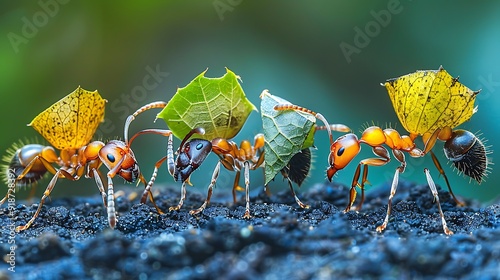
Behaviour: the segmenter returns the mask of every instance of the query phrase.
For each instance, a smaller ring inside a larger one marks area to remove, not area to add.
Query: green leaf
[[[261,93],[261,112],[265,142],[264,150],[265,152],[265,184],[267,185],[289,162],[294,155],[303,149],[313,146],[314,126],[316,119],[313,115],[299,111],[291,110],[275,111],[274,107],[279,104],[292,104],[286,100],[272,95],[266,90]],[[306,144],[306,137],[308,141]]]
[[[170,129],[177,138],[182,139],[194,128],[200,127],[204,128],[206,133],[201,138],[209,140],[219,137],[230,139],[234,137],[241,129],[251,111],[258,109],[247,99],[245,94],[238,80],[241,79],[226,67],[226,74],[219,78],[209,78],[205,77],[206,70],[199,75],[184,88],[179,88],[176,93],[163,110],[156,117],[164,119]]]

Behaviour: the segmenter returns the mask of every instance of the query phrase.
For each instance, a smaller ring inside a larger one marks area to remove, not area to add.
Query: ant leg
[[[307,204],[305,204],[299,199],[294,190],[292,182],[289,178],[287,173],[286,172],[282,170],[281,172],[283,177],[288,181],[288,184],[294,198],[296,202],[301,208],[304,208],[307,209],[311,207]]]
[[[361,211],[365,198],[365,191],[364,187],[367,182],[369,183],[367,179],[368,173],[368,164],[360,163],[357,167],[352,183],[350,191],[349,203],[344,212],[345,213],[350,211],[355,200],[357,195],[356,187],[359,187],[361,190],[361,199],[357,206],[353,208],[355,209],[353,210],[360,211]],[[363,173],[361,183],[358,182],[360,175],[360,170],[362,164],[363,166]]]
[[[221,162],[219,161],[216,166],[213,173],[212,177],[211,182],[208,187],[206,200],[204,202],[199,208],[195,210],[191,210],[189,213],[192,215],[198,214],[199,213],[204,210],[209,203],[213,192],[213,186],[215,185],[220,172],[220,166]]]
[[[248,219],[251,218],[250,211],[250,206],[249,199],[250,201],[249,194],[249,187],[250,183],[249,174],[249,162],[247,161],[245,161],[244,166],[244,173],[246,192],[246,208],[245,213],[243,217]]]
[[[49,196],[53,189],[56,183],[60,173],[58,170],[49,183],[41,199],[37,209],[35,213],[31,219],[23,226],[20,226],[16,227],[16,231],[19,232],[28,229],[33,223],[41,211],[43,205],[46,198]]]
[[[95,178],[96,184],[101,194],[103,200],[103,204],[106,209],[107,206],[106,195],[102,181],[100,175],[99,171],[96,169],[92,169],[94,180]]]
[[[108,223],[113,230],[116,225],[116,219],[117,221],[116,214],[114,200],[114,191],[113,184],[111,176],[108,175],[108,194],[107,201],[108,201],[107,205]]]
[[[365,191],[364,187],[366,182],[368,182],[369,183],[367,179],[368,173],[368,165],[364,165],[362,180],[362,181],[359,187],[360,187],[361,191],[361,200],[357,206],[355,208],[356,211],[361,211],[365,198]]]
[[[238,190],[241,190],[241,186],[240,188],[239,183],[241,172],[242,171],[237,170],[236,172],[235,179],[233,185],[232,193],[233,197],[233,203],[236,204],[237,202],[237,194],[236,194]]]
[[[465,206],[465,203],[456,198],[456,197],[453,192],[451,186],[447,177],[437,158],[433,152],[431,150],[430,152],[431,156],[434,163],[439,172],[443,177],[444,178],[448,188],[449,192],[452,196],[457,205],[457,206],[461,207]]]
[[[173,146],[172,133],[169,136],[167,147],[167,156],[163,157],[159,160],[155,164],[153,173],[150,180],[146,185],[141,198],[141,203],[145,205],[148,195],[155,208],[160,215],[165,213],[157,206],[151,189],[155,181],[158,174],[158,170],[163,162],[166,160],[168,165],[169,173],[173,176],[175,169],[175,165],[173,157]],[[141,181],[145,181],[145,180],[141,173]]]
[[[403,173],[406,167],[406,163],[404,154],[399,150],[392,150],[394,156],[401,164],[396,170],[393,181],[391,187],[391,192],[389,198],[387,212],[385,219],[382,225],[378,226],[376,229],[377,232],[382,232],[386,227],[387,226],[392,209],[392,200],[396,192],[397,187],[400,173]]]
[[[108,222],[112,230],[116,225],[117,220],[114,200],[114,185],[112,179],[117,173],[121,168],[122,165],[125,158],[126,157],[122,157],[115,167],[110,170],[107,174],[108,186],[107,202],[107,206]]]
[[[155,181],[158,174],[158,170],[161,165],[168,157],[169,156],[164,156],[164,157],[157,161],[154,167],[154,170],[150,180],[147,184],[143,192],[143,194],[141,198],[141,203],[144,204],[145,204],[148,196],[151,192],[151,196],[152,198],[151,188]]]
[[[177,206],[173,206],[169,208],[169,211],[175,211],[179,210],[182,206],[186,196],[186,182],[185,180],[182,184],[181,189],[181,197]],[[186,180],[189,181],[189,180],[190,179]]]
[[[170,134],[168,139],[167,146],[167,165],[169,173],[173,178],[175,171],[175,165],[173,147],[173,139],[172,134]]]
[[[151,190],[149,190],[150,200],[155,208],[157,210],[158,214],[163,215],[164,213],[157,205],[154,198],[153,194]]]
[[[431,151],[437,141],[437,140],[442,129],[436,129],[432,135],[429,135],[427,134],[421,137],[424,142],[424,147],[423,151],[422,151],[424,155]]]
[[[358,186],[361,188],[362,194],[362,199],[357,210],[360,210],[364,201],[364,187],[366,182],[368,182],[367,178],[368,174],[368,166],[382,166],[386,164],[390,161],[390,157],[388,153],[387,149],[381,146],[376,146],[372,148],[372,152],[379,157],[377,158],[370,158],[361,160],[356,169],[351,186],[349,203],[343,213],[350,211],[353,204],[355,200],[357,192],[355,188]],[[361,165],[365,165],[363,173],[361,184],[358,181],[360,176],[361,170]]]
[[[259,153],[260,153],[256,163],[250,168],[253,170],[254,170],[261,166],[264,162],[265,158],[264,155],[265,153],[263,148],[264,144],[261,145],[263,146],[258,148]],[[264,190],[267,195],[271,197],[271,193],[267,186],[264,186]],[[260,140],[264,141],[263,135],[261,139],[259,136],[259,142]],[[263,173],[265,177],[265,171],[263,167]],[[257,146],[257,141],[255,141],[256,145],[253,146]],[[260,147],[260,144],[259,145]]]
[[[399,175],[402,171],[401,172],[401,167],[396,168],[396,169],[395,173],[391,187],[391,191],[389,196],[388,203],[387,213],[385,218],[383,224],[377,227],[376,230],[378,232],[382,232],[386,227],[387,226],[392,209],[392,200],[394,196],[396,193],[397,188],[399,179]]]
[[[154,178],[151,182],[146,183],[146,181],[143,175],[141,173],[140,175],[140,181],[145,184],[145,191],[144,189],[143,194],[141,197],[141,204],[145,204],[148,196],[149,196],[151,202],[155,208],[157,212],[161,215],[165,214],[164,213],[157,205],[155,201],[153,193],[151,189],[154,182]],[[157,171],[156,169],[154,175],[156,179],[156,177],[155,173],[157,173]],[[147,187],[147,191],[146,189]]]
[[[39,155],[38,155],[32,159],[26,166],[22,173],[16,178],[16,181],[20,180],[25,177],[25,175],[29,173],[36,162],[38,160],[40,160],[44,166],[50,173],[55,174],[58,172],[55,167],[51,165],[49,161],[46,160],[46,159]]]
[[[362,163],[360,162],[357,167],[355,172],[350,190],[349,195],[349,202],[347,206],[343,212],[346,213],[350,211],[352,206],[353,205],[357,194],[356,187],[359,184],[358,181],[360,174],[360,170]]]
[[[441,208],[437,190],[434,182],[430,174],[429,170],[426,167],[424,170],[428,183],[429,187],[430,188],[436,202],[440,216],[441,216],[442,224],[444,232],[447,235],[452,235],[454,231],[449,230],[443,213]]]

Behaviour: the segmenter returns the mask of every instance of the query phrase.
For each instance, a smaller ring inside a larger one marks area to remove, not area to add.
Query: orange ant
[[[387,213],[383,224],[375,229],[381,233],[387,226],[392,208],[392,199],[396,192],[400,173],[404,173],[406,166],[404,151],[413,157],[421,157],[430,152],[436,167],[443,176],[454,199],[458,201],[451,190],[448,180],[436,157],[431,151],[437,140],[445,141],[444,152],[447,158],[452,161],[460,172],[480,182],[487,172],[487,153],[484,144],[473,134],[464,130],[453,130],[449,127],[438,129],[431,135],[427,134],[423,136],[424,150],[417,148],[413,137],[405,135],[401,136],[396,130],[388,128],[383,130],[375,125],[364,130],[360,139],[354,134],[350,133],[340,137],[331,143],[331,148],[328,160],[330,166],[327,170],[327,176],[330,181],[336,172],[348,165],[361,150],[360,144],[364,143],[372,147],[372,151],[378,157],[364,159],[359,162],[355,172],[351,187],[349,203],[344,212],[349,212],[356,196],[356,185],[362,190],[362,198],[358,209],[360,209],[364,199],[364,186],[367,181],[368,171],[368,166],[381,166],[386,164],[391,160],[388,151],[383,145],[387,145],[392,151],[393,156],[402,164],[396,168],[389,198]],[[436,202],[445,234],[450,235],[454,233],[448,229],[440,204],[437,189],[428,169],[424,167],[424,171],[429,186]],[[358,182],[360,175],[360,167],[364,165],[361,183]]]
[[[11,159],[6,168],[7,172],[14,172],[16,186],[31,185],[37,183],[49,171],[53,176],[45,190],[35,213],[29,221],[23,226],[17,226],[16,231],[26,230],[31,226],[41,211],[46,198],[49,197],[59,178],[65,178],[72,181],[79,180],[83,175],[87,178],[94,178],[97,186],[102,196],[104,206],[107,208],[109,227],[114,228],[117,220],[114,202],[114,190],[112,180],[117,174],[129,182],[134,182],[138,179],[145,183],[145,180],[141,173],[133,152],[126,143],[116,140],[111,140],[105,144],[100,141],[89,142],[98,125],[104,118],[104,108],[107,101],[101,97],[97,91],[90,92],[78,87],[75,91],[54,104],[36,117],[29,125],[39,131],[53,146],[45,146],[37,144],[28,144],[21,147],[13,146]],[[107,196],[102,182],[99,168],[103,163],[109,170],[107,177],[108,181]],[[0,202],[1,206],[15,190],[10,187],[5,197]],[[60,150],[58,156],[55,149]]]
[[[190,139],[193,134],[205,135],[205,130],[202,128],[194,128],[183,139],[178,150],[176,159],[174,159],[172,132],[170,130],[152,129],[148,129],[138,132],[128,143],[130,144],[135,137],[140,134],[150,133],[168,136],[167,151],[167,155],[156,162],[152,176],[143,194],[142,200],[145,200],[148,192],[150,192],[153,184],[156,179],[158,171],[163,162],[167,161],[167,166],[169,173],[173,176],[174,180],[182,182],[181,191],[181,197],[177,205],[169,208],[170,211],[179,210],[182,206],[184,202],[186,194],[186,183],[189,183],[189,177],[202,163],[211,151],[215,153],[220,158],[214,170],[208,190],[207,196],[202,206],[194,210],[189,211],[191,215],[197,214],[204,210],[209,203],[213,192],[213,188],[219,175],[221,163],[227,169],[231,171],[236,171],[235,181],[233,187],[233,200],[236,201],[236,191],[239,187],[238,184],[242,170],[244,174],[246,189],[246,208],[244,218],[250,218],[249,193],[249,170],[254,170],[261,166],[264,161],[264,155],[263,150],[264,142],[264,138],[262,134],[255,135],[253,147],[248,140],[242,141],[239,148],[235,142],[222,138],[216,138],[211,141],[196,138]],[[155,108],[162,108],[166,106],[167,102],[153,102],[142,107],[128,117],[125,126],[125,134],[133,120],[141,113],[147,110]]]

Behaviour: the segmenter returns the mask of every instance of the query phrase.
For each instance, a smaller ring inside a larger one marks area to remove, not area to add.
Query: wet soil
[[[428,186],[400,182],[389,224],[384,233],[377,233],[375,229],[385,217],[389,185],[379,186],[368,194],[362,211],[343,213],[348,197],[348,188],[334,184],[318,185],[306,192],[298,191],[302,201],[311,204],[310,209],[300,209],[288,190],[269,196],[261,189],[251,193],[252,220],[243,219],[244,207],[242,202],[233,205],[229,190],[216,188],[215,195],[220,194],[201,215],[191,216],[188,211],[201,205],[205,195],[188,191],[187,199],[181,211],[167,212],[168,207],[176,204],[179,197],[178,190],[162,189],[156,198],[159,207],[167,211],[160,216],[150,202],[141,205],[136,198],[130,201],[126,195],[117,198],[118,223],[114,231],[109,229],[105,210],[100,196],[56,198],[46,203],[39,217],[28,230],[13,234],[9,224],[22,225],[33,215],[37,205],[20,201],[11,213],[4,204],[0,210],[2,229],[0,252],[4,260],[0,265],[0,279],[366,279],[370,278],[399,279],[500,279],[500,205],[496,203],[484,206],[474,201],[466,201],[468,206],[458,207],[446,191],[439,191],[442,206],[449,228],[456,233],[449,237],[443,233],[440,218]],[[11,247],[15,240],[15,273],[8,262],[12,254]]]

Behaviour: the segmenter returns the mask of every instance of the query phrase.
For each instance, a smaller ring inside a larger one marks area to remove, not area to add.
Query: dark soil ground
[[[228,190],[217,188],[215,194],[221,193],[225,197],[219,197],[199,216],[189,216],[188,211],[199,206],[205,197],[188,191],[187,201],[181,210],[158,215],[150,203],[144,205],[123,196],[116,199],[119,220],[115,230],[109,230],[101,198],[97,196],[88,198],[74,197],[53,199],[45,205],[39,217],[29,230],[15,234],[15,272],[9,271],[10,263],[0,263],[0,279],[345,279],[385,278],[389,279],[500,279],[500,207],[498,203],[484,207],[473,201],[467,201],[468,207],[457,207],[446,191],[440,191],[440,199],[450,229],[456,233],[452,236],[444,235],[436,206],[427,185],[416,186],[400,182],[391,220],[385,232],[377,233],[374,229],[384,220],[389,186],[381,186],[369,193],[362,211],[343,214],[348,195],[347,188],[334,185],[320,185],[299,194],[303,201],[311,204],[311,209],[299,209],[288,190],[269,197],[262,190],[252,192],[252,220],[241,219],[244,212],[243,204],[232,205]],[[36,210],[36,205],[18,204],[14,213],[9,213],[4,205],[0,211],[2,230],[0,253],[7,262],[11,253],[10,224],[23,225]],[[176,204],[179,197],[178,191],[163,189],[156,199],[162,210]]]

